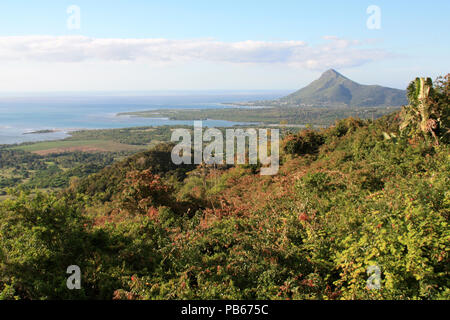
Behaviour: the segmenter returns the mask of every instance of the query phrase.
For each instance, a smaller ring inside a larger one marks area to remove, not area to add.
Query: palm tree
[[[429,78],[416,78],[416,80],[410,83],[407,89],[407,93],[410,105],[404,107],[402,111],[402,122],[400,125],[400,130],[404,132],[408,131],[414,135],[422,133],[426,137],[431,134],[436,144],[439,144],[439,140],[436,134],[436,130],[438,129],[440,121],[440,111],[438,106],[433,101],[433,95],[434,93],[432,80]]]

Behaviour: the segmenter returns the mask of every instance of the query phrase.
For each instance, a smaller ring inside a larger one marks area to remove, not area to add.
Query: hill
[[[319,78],[306,87],[299,90],[287,96],[277,100],[265,102],[265,104],[282,106],[333,107],[375,107],[388,106],[392,107],[405,105],[407,104],[406,91],[374,85],[365,85],[359,84],[349,79],[333,69],[329,69]]]
[[[233,167],[177,167],[170,162],[171,145],[162,145],[119,162],[87,178],[75,181],[64,192],[32,195],[17,191],[12,198],[0,203],[0,299],[178,299],[196,300],[201,299],[400,299],[450,299],[449,228],[450,201],[449,122],[450,75],[443,81],[432,86],[431,80],[418,79],[407,88],[411,106],[375,121],[348,118],[320,131],[306,130],[286,137],[281,145],[281,163],[279,175],[260,177],[257,166],[245,165]],[[75,263],[82,269],[82,290],[67,290],[65,269]],[[368,284],[380,286],[372,290]]]

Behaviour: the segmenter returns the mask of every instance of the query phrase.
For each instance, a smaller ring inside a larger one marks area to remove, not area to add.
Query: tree
[[[143,214],[147,214],[151,208],[163,205],[170,205],[173,201],[171,197],[172,192],[172,188],[163,182],[160,176],[154,174],[149,170],[145,170],[141,171],[132,171],[127,174],[127,178],[124,183],[124,189],[122,193],[121,203],[124,208],[129,210],[131,213],[135,213],[139,212]]]
[[[437,85],[433,86],[433,81],[429,78],[417,78],[407,87],[407,93],[410,104],[403,108],[401,115],[402,122],[399,127],[401,131],[414,136],[420,134],[427,139],[431,136],[435,144],[438,145],[441,137],[448,134],[448,124],[449,92],[448,88],[449,74],[444,78],[438,78]]]

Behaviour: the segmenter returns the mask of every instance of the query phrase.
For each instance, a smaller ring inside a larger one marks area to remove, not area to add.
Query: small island
[[[52,133],[61,132],[61,130],[53,129],[43,129],[45,130],[40,130],[28,132],[23,133],[24,135],[35,134],[43,134]]]

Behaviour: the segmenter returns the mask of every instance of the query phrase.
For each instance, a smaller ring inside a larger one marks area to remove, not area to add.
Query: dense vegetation
[[[363,108],[341,108],[305,107],[301,108],[297,107],[269,108],[236,108],[214,109],[171,109],[126,113],[125,115],[154,118],[166,117],[172,120],[198,120],[211,119],[250,123],[279,124],[301,125],[328,126],[333,124],[336,120],[349,117],[355,117],[363,119],[376,119],[393,112],[396,108],[385,107]]]
[[[20,150],[16,150],[5,147],[0,147],[0,195],[5,195],[8,188],[12,188],[20,185],[22,189],[54,189],[68,187],[72,179],[84,177],[99,171],[117,160],[131,154],[127,152],[105,153],[69,152],[54,154],[40,155]]]
[[[338,122],[332,127],[318,131],[307,130],[285,137],[282,146],[282,165],[277,176],[260,176],[257,168],[245,165],[236,167],[174,166],[170,160],[171,145],[164,144],[116,163],[99,172],[77,181],[61,192],[29,194],[25,191],[17,191],[0,204],[0,298],[51,299],[93,298],[114,299],[450,299],[449,250],[450,230],[448,224],[450,211],[449,80],[448,76],[434,84],[420,79],[409,87],[410,106],[375,121],[349,118]],[[82,290],[66,289],[66,267],[75,264],[82,269]],[[372,291],[367,288],[368,270],[372,265],[381,269],[381,289]]]

